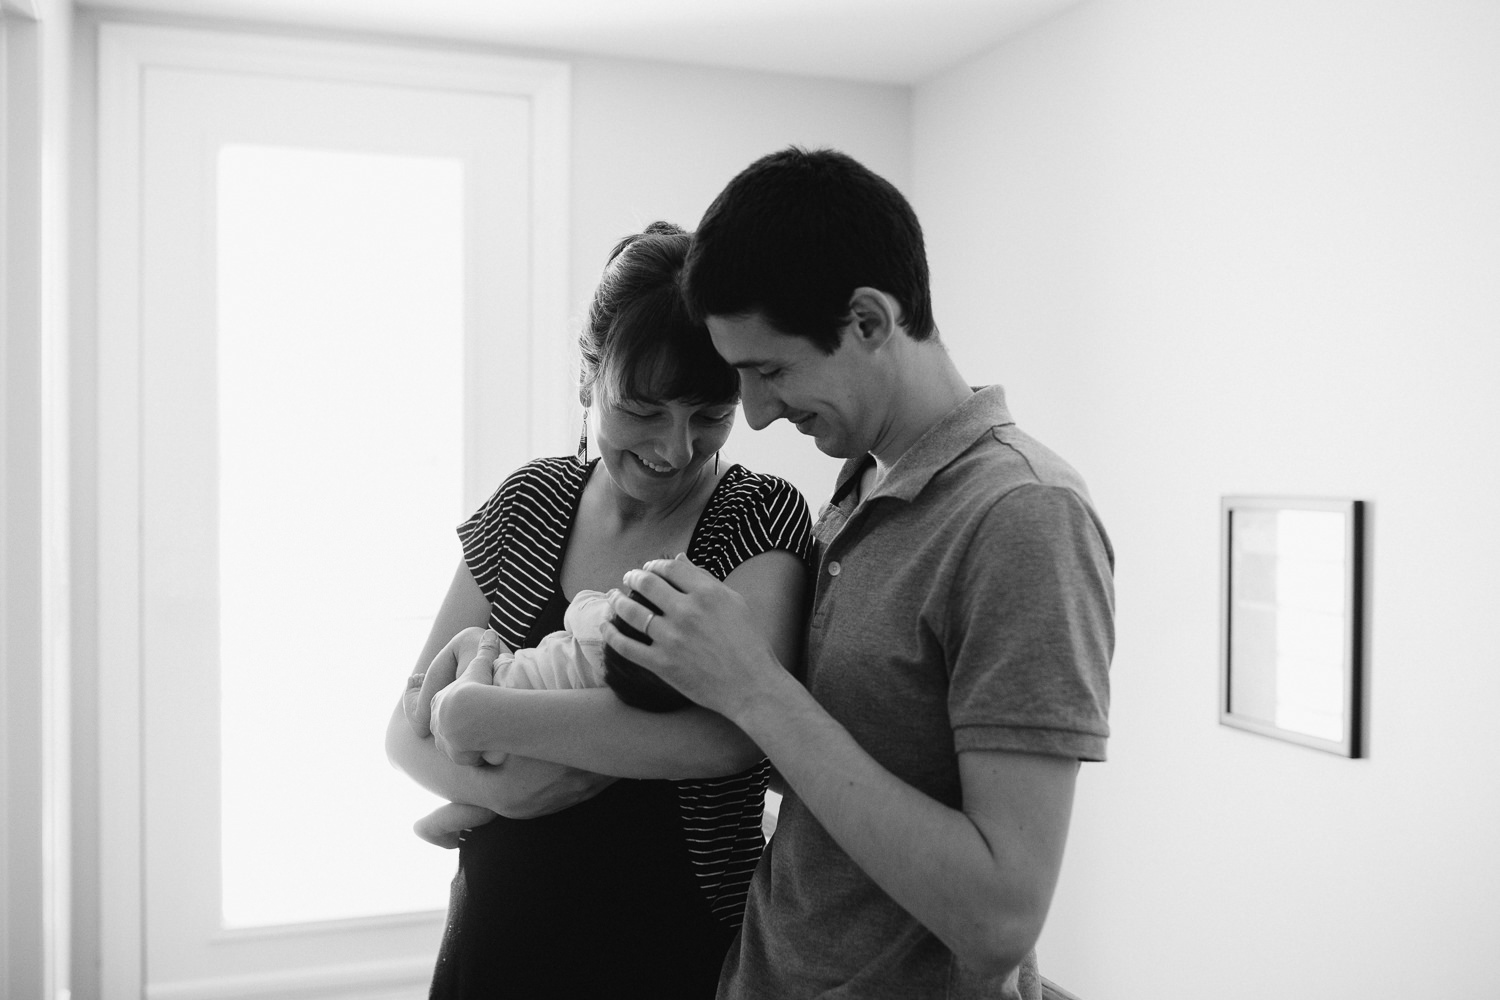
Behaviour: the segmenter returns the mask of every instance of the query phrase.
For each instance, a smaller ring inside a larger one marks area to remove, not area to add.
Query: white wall
[[[939,327],[971,379],[1007,383],[1019,422],[1074,461],[1090,482],[1117,549],[1119,625],[1109,763],[1084,767],[1062,882],[1039,950],[1043,971],[1088,999],[1494,997],[1500,994],[1500,767],[1493,734],[1500,687],[1500,645],[1485,626],[1500,607],[1500,538],[1493,524],[1500,469],[1492,444],[1500,414],[1500,4],[1442,0],[1093,0],[916,89],[914,192],[930,240]],[[1236,492],[1354,496],[1374,501],[1372,715],[1369,759],[1348,760],[1217,725],[1218,497]]]

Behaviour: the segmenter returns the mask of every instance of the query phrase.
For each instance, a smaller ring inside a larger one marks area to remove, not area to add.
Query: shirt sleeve
[[[772,485],[762,496],[758,506],[756,522],[761,528],[763,546],[758,551],[778,549],[788,551],[804,562],[810,561],[812,549],[811,520],[806,502],[798,490],[789,483],[771,476]]]
[[[979,522],[963,562],[948,621],[950,686],[948,706],[956,750],[1004,750],[1070,757],[1082,760],[1104,760],[1108,734],[1109,666],[1114,644],[1112,554],[1101,525],[1084,499],[1068,487],[1034,484],[1015,489],[998,500]]]
[[[493,601],[496,589],[496,579],[502,559],[506,529],[511,511],[514,485],[525,471],[524,467],[507,477],[477,510],[456,528],[464,560],[475,580],[486,597]]]
[[[764,552],[780,549],[790,552],[806,564],[811,559],[812,545],[811,522],[804,497],[791,484],[777,477],[748,473],[747,478],[736,484],[731,498],[726,498],[711,518],[711,525],[702,537],[695,537],[697,562],[722,580],[739,565]]]

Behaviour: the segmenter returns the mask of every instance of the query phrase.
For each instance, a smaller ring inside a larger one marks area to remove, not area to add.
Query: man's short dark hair
[[[685,299],[694,317],[762,315],[779,331],[807,339],[830,355],[837,348],[853,291],[863,285],[891,294],[901,309],[901,320],[911,338],[924,341],[935,332],[924,244],[920,225],[908,202],[894,186],[842,152],[791,147],[759,159],[735,177],[710,206],[693,237],[684,272]]]

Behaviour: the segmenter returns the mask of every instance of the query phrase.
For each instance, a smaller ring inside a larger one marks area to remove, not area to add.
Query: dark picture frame
[[[1283,497],[1225,496],[1221,502],[1220,722],[1225,725],[1352,758],[1365,756],[1368,688],[1365,665],[1367,625],[1367,504],[1363,500]]]

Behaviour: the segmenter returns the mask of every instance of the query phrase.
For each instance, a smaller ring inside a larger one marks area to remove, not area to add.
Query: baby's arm
[[[497,657],[494,669],[494,682],[496,686],[537,690],[573,690],[603,686],[602,643],[595,635],[580,637],[568,631],[558,631],[545,636],[534,648],[517,650],[514,654]]]
[[[432,844],[449,849],[458,848],[460,841],[459,835],[462,831],[488,823],[496,817],[496,813],[480,806],[451,802],[441,806],[415,823],[413,829],[418,836]]]

